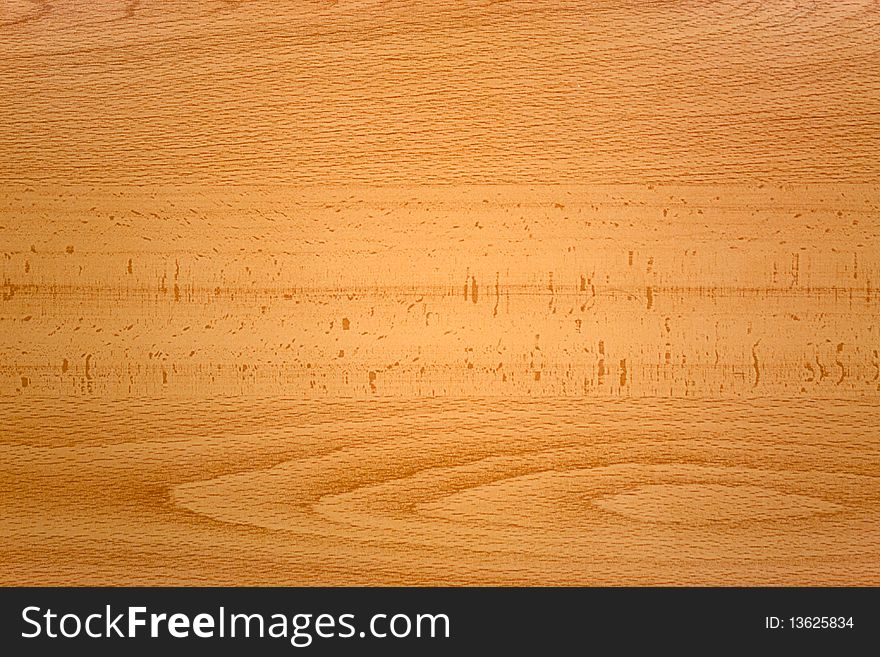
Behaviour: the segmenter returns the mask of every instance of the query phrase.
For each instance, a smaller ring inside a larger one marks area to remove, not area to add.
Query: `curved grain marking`
[[[684,484],[655,484],[640,486],[634,489],[597,499],[594,503],[601,508],[644,522],[682,524],[691,526],[718,523],[774,522],[786,519],[805,518],[818,514],[833,514],[842,512],[844,507],[818,498],[750,485]]]
[[[21,16],[8,20],[0,21],[0,28],[15,27],[20,27],[37,21],[48,16],[51,12],[52,7],[49,0],[28,0],[29,4],[36,5],[32,12],[23,12]]]

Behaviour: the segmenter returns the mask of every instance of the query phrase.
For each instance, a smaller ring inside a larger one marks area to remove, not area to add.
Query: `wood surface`
[[[880,3],[867,0],[504,2],[90,2],[0,1],[0,584],[526,584],[879,585],[880,578]]]

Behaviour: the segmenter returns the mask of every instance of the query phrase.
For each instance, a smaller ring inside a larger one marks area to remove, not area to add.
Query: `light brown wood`
[[[0,584],[880,584],[880,46],[880,7],[874,2],[611,2],[274,3],[0,2]]]

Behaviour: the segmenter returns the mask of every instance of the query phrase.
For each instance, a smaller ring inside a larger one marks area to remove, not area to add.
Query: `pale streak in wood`
[[[0,3],[0,270],[0,583],[460,584],[880,584],[880,312],[880,9],[872,2],[738,2],[718,3],[195,3]]]

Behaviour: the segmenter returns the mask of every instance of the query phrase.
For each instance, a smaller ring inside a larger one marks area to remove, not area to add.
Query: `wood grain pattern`
[[[607,2],[213,2],[0,2],[0,584],[880,584],[880,6],[872,1]]]

